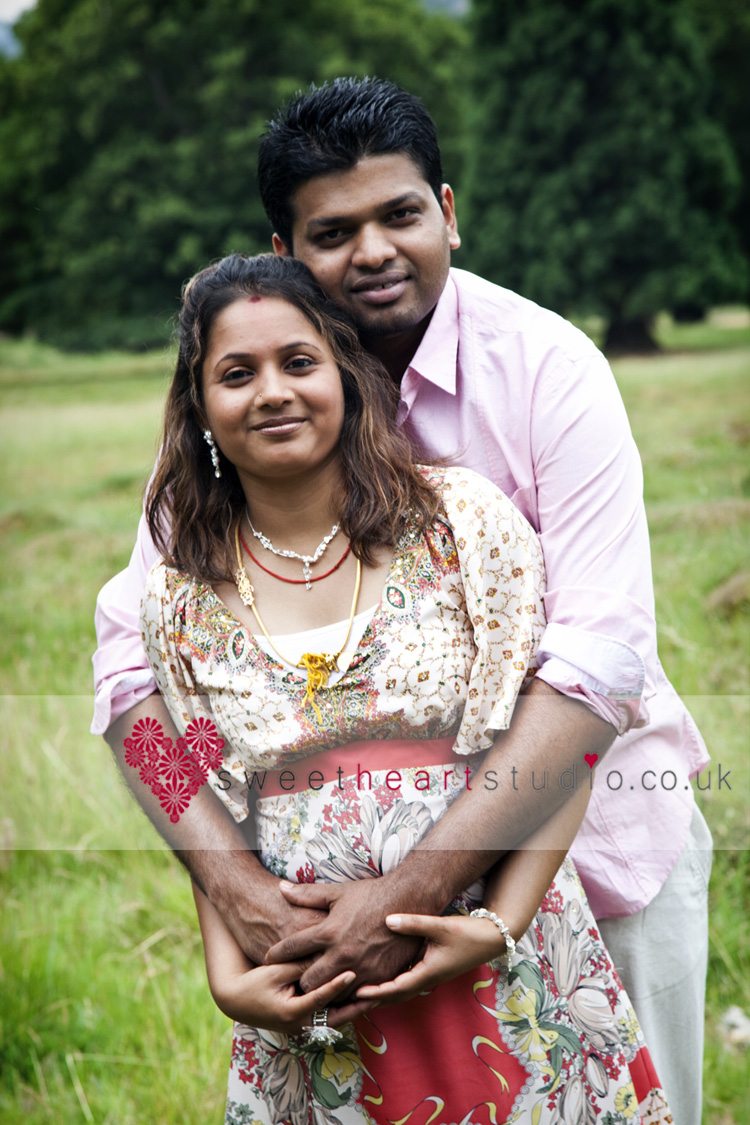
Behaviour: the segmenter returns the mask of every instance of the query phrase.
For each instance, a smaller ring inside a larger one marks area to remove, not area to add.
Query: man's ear
[[[442,207],[449,238],[449,245],[452,250],[458,249],[462,243],[457,229],[457,225],[454,196],[451,187],[447,184],[443,184],[441,188]]]
[[[272,238],[273,251],[279,256],[286,257],[291,257],[293,256],[290,249],[285,244],[277,233],[273,233]]]

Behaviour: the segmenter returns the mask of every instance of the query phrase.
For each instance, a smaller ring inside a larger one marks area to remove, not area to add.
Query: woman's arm
[[[413,968],[385,984],[364,986],[357,990],[357,997],[384,1003],[397,1003],[433,989],[439,984],[505,954],[506,948],[505,937],[490,919],[454,915],[437,917],[425,915],[399,914],[386,917],[388,927],[399,934],[418,935],[427,939],[423,957]],[[525,841],[522,848],[508,854],[493,867],[488,874],[483,905],[502,919],[514,940],[518,940],[528,929],[564,858],[582,822],[588,804],[590,789],[586,787],[577,791],[563,807]]]
[[[215,908],[194,882],[193,890],[203,941],[209,987],[219,1009],[232,1019],[242,1023],[292,1035],[299,1034],[305,1026],[311,1025],[314,1012],[326,1007],[355,980],[354,971],[343,972],[329,982],[305,995],[297,994],[296,985],[306,966],[304,962],[258,967],[250,962]],[[330,1010],[328,1024],[332,1027],[340,1026],[371,1008],[372,1002],[361,1000]]]
[[[577,834],[586,812],[590,796],[590,788],[586,786],[581,788],[544,824],[515,851],[508,854],[488,873],[483,905],[500,916],[507,925],[514,940],[519,940],[527,930]],[[485,920],[485,927],[490,924]]]

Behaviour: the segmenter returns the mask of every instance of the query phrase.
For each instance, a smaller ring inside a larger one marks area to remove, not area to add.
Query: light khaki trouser
[[[598,923],[612,960],[635,1009],[672,1112],[675,1125],[700,1125],[702,1109],[702,1073],[706,971],[708,948],[708,910],[707,893],[712,857],[712,836],[701,813],[696,806],[686,844],[669,877],[653,901],[636,914],[622,918],[601,919]]]

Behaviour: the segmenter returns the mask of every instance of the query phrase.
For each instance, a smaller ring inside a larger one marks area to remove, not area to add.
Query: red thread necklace
[[[240,530],[239,535],[242,546],[249,557],[259,568],[273,577],[284,582],[292,584],[310,584],[321,580],[327,577],[336,571],[343,563],[348,556],[351,550],[351,544],[348,544],[344,553],[335,565],[323,574],[316,577],[298,579],[288,578],[277,574],[266,567],[253,555],[244,538]]]

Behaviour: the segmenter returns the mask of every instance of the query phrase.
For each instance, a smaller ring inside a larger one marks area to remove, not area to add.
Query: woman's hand
[[[241,1023],[291,1035],[299,1033],[303,1027],[311,1025],[313,1013],[330,1005],[335,998],[350,989],[357,976],[352,970],[343,971],[309,992],[300,995],[296,986],[306,968],[304,962],[255,966],[249,961],[218,912],[201,890],[193,883],[193,889],[203,940],[209,986],[217,1006],[229,1017]],[[329,1013],[329,1026],[336,1027],[348,1022],[372,1008],[375,1002],[364,999],[348,999]]]
[[[505,953],[505,939],[492,921],[460,915],[442,916],[400,914],[388,916],[385,920],[387,926],[399,934],[423,936],[427,941],[421,961],[391,981],[378,985],[364,985],[357,990],[356,997],[383,1004],[396,1004],[433,990],[438,985]]]
[[[244,1024],[290,1035],[297,1035],[306,1027],[311,1025],[314,1012],[325,1008],[355,980],[353,971],[344,972],[326,984],[307,994],[297,995],[295,985],[303,971],[303,966],[292,963],[288,964],[254,967],[240,972],[232,970],[214,976],[211,982],[211,990],[218,1007],[230,1018]],[[329,1009],[328,1026],[338,1027],[373,1007],[372,1002],[360,1001]]]

